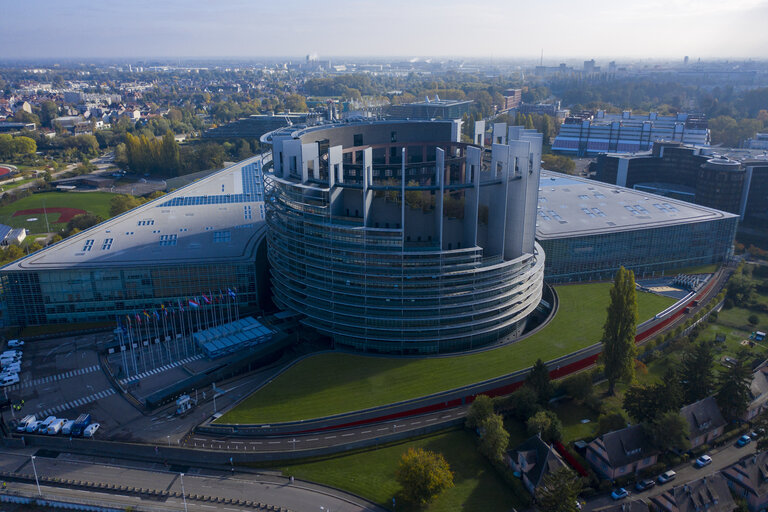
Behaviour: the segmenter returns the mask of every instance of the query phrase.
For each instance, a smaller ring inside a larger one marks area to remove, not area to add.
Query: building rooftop
[[[74,267],[101,267],[179,263],[204,263],[227,262],[251,256],[256,245],[265,231],[263,197],[262,156],[255,156],[226,168],[202,179],[79,233],[60,242],[3,267],[2,271],[60,269]]]
[[[737,216],[732,214],[682,201],[583,178],[542,170],[540,181],[536,236],[538,240],[556,239],[655,228],[679,224],[709,221]]]

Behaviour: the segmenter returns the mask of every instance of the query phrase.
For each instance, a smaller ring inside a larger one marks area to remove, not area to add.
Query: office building
[[[265,234],[262,168],[262,157],[257,155],[77,234],[5,266],[0,271],[0,282],[9,317],[5,324],[26,325],[105,321],[163,307],[174,307],[204,295],[229,296],[228,289],[234,291],[234,305],[244,312],[258,309],[268,297],[264,295],[267,285],[264,238]]]
[[[525,330],[529,316],[540,306],[543,285],[544,253],[534,240],[542,140],[540,133],[515,127],[498,126],[500,142],[487,151],[480,146],[460,142],[460,122],[388,121],[350,123],[274,132],[261,139],[273,146],[274,170],[267,204],[268,248],[274,300],[281,308],[302,314],[304,323],[333,338],[336,345],[374,352],[406,354],[440,353],[474,348],[512,338]]]
[[[632,111],[626,111],[619,115],[608,114],[600,110],[593,114],[588,112],[567,117],[561,126],[560,131],[552,146],[552,150],[582,156],[603,153],[627,153],[649,150],[654,142],[659,140],[674,141],[708,147],[710,143],[710,135],[706,119],[697,115],[680,113],[675,116],[661,116],[653,112],[643,116],[632,115]]]
[[[666,197],[577,177],[542,170],[540,190],[536,237],[547,256],[545,275],[547,282],[556,283],[611,279],[620,266],[633,270],[638,277],[648,277],[672,272],[676,268],[724,262],[731,256],[738,220],[736,215]]]
[[[446,120],[461,119],[465,114],[469,113],[469,108],[473,101],[471,100],[442,100],[438,97],[431,99],[427,97],[425,101],[399,105],[391,105],[388,113],[390,118],[395,119],[409,119],[420,120],[439,119]]]
[[[628,155],[611,153],[598,155],[596,177],[599,181],[675,198],[736,214],[747,223],[759,224],[768,221],[768,158],[762,151],[721,148],[703,148],[676,143],[658,142],[653,144],[651,151]]]

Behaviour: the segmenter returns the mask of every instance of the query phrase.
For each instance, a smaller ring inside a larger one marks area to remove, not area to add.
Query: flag
[[[138,325],[142,324],[141,323],[141,318],[139,314],[137,313],[135,313],[135,317]]]
[[[202,294],[202,297],[206,304],[211,304],[211,300],[204,294]]]
[[[130,328],[130,316],[128,315],[126,315],[127,323]]]
[[[159,321],[160,317],[157,311],[155,310],[153,310],[153,313],[156,321]]]
[[[166,309],[164,304],[161,304],[161,310],[162,310],[165,317],[169,316],[168,315],[168,310]]]
[[[148,318],[149,320],[150,316],[149,313],[145,310],[143,312],[144,316]]]
[[[230,297],[235,298],[236,296],[236,294],[232,289],[228,288],[227,290]]]
[[[184,311],[184,309],[181,302],[179,301],[181,300],[177,300],[179,311],[182,312]]]
[[[197,308],[199,307],[199,302],[194,299],[189,299],[188,303],[190,307]]]

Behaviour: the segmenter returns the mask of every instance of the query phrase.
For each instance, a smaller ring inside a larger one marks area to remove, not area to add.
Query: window
[[[87,240],[86,240],[82,250],[85,252],[89,252],[92,248],[94,243],[94,240],[93,239],[89,239]]]
[[[252,206],[250,205],[245,205],[244,208],[244,219],[247,220],[251,220],[252,218]]]
[[[113,243],[113,239],[111,238],[106,238],[103,242],[101,249],[102,250],[107,250],[111,249],[112,243]]]
[[[218,232],[214,232],[214,237],[213,239],[214,243],[222,243],[231,241],[231,232],[229,231],[216,231]]]
[[[356,146],[362,146],[363,144],[363,135],[361,134],[354,134],[353,139],[353,145]]]
[[[161,235],[160,238],[160,246],[175,246],[177,243],[177,235],[175,234],[171,234],[167,235]]]
[[[390,135],[390,139],[392,143],[393,143],[397,142],[397,133],[396,131],[392,131]]]

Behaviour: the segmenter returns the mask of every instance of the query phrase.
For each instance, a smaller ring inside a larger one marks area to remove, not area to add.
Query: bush
[[[756,314],[752,314],[748,316],[748,321],[751,326],[757,326],[759,322],[759,318]]]

